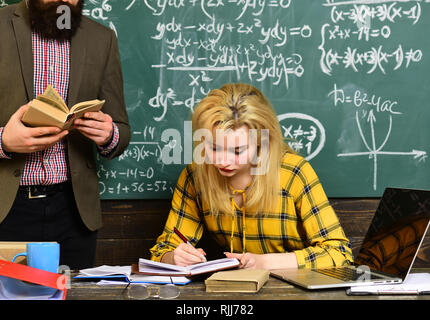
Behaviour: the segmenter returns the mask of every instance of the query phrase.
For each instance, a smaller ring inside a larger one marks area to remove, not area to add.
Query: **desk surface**
[[[278,300],[379,300],[395,299],[404,300],[430,300],[430,295],[387,295],[377,296],[373,295],[359,296],[347,296],[345,288],[338,289],[316,290],[307,290],[294,286],[275,278],[270,277],[268,281],[258,293],[207,293],[205,290],[205,285],[203,281],[198,281],[192,282],[184,286],[178,286],[180,289],[180,296],[176,299],[181,300]],[[128,300],[127,292],[124,284],[118,285],[100,286],[93,282],[84,282],[73,280],[71,288],[68,291],[67,300]],[[430,272],[430,269],[416,269],[411,272]]]

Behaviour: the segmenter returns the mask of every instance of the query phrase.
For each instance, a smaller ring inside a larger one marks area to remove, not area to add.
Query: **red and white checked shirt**
[[[48,85],[53,86],[64,100],[67,101],[69,84],[70,62],[70,40],[60,41],[46,39],[33,32],[32,37],[33,62],[34,70],[34,97],[43,93]],[[67,160],[67,145],[65,139],[42,151],[31,153],[27,155],[27,159],[20,181],[20,185],[46,185],[60,183],[70,179],[70,175]],[[119,140],[119,131],[117,126],[113,123],[114,131],[111,143],[103,148],[98,148],[101,155],[107,156],[116,146]],[[0,158],[6,158],[11,159],[12,155],[6,154],[2,148],[1,138],[4,128],[0,126]]]

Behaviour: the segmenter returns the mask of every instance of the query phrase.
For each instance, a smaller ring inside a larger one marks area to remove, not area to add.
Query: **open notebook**
[[[76,279],[87,280],[98,280],[103,281],[99,284],[116,284],[121,282],[130,283],[144,283],[167,284],[174,283],[172,284],[184,285],[190,282],[188,278],[181,276],[159,276],[143,275],[134,273],[131,266],[111,266],[103,265],[98,267],[85,269],[80,270],[78,275],[74,277]]]
[[[234,258],[226,258],[213,260],[206,262],[199,263],[188,266],[179,266],[165,263],[157,262],[141,258],[139,260],[139,273],[148,275],[181,276],[186,276],[186,277],[208,273],[223,270],[234,268],[239,266],[239,261]]]

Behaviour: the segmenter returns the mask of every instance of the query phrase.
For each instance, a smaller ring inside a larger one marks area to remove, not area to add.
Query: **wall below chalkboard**
[[[155,243],[156,239],[162,232],[170,207],[170,200],[103,200],[102,205],[104,226],[99,232],[95,265],[127,265],[137,262],[139,258],[149,258],[149,250]],[[351,199],[334,199],[329,199],[338,216],[344,230],[352,245],[353,254],[356,255],[379,202],[379,199],[373,198]],[[417,268],[430,266],[430,233],[424,240],[414,265]],[[208,237],[203,236],[199,244],[206,252],[209,258],[220,257],[221,253],[215,243]]]

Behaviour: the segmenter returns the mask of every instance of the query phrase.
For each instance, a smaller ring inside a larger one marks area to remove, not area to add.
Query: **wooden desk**
[[[268,281],[264,286],[257,294],[243,293],[206,293],[204,282],[200,281],[192,282],[184,286],[178,286],[181,292],[177,300],[228,300],[232,301],[245,300],[394,300],[430,300],[430,295],[409,295],[377,296],[370,295],[366,296],[350,296],[346,295],[345,288],[339,289],[317,290],[307,290],[294,286],[275,278],[270,277]],[[68,290],[67,300],[128,300],[127,293],[124,285],[99,286],[95,283],[91,282],[82,282],[73,280],[71,289]],[[416,269],[412,272],[430,272],[430,269]],[[152,299],[160,300],[157,298],[147,298]]]

